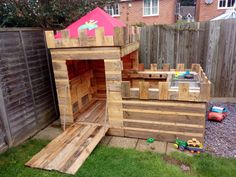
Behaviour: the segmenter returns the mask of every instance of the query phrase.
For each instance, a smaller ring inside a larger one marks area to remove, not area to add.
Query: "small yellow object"
[[[175,72],[175,77],[177,78],[178,77],[180,73],[179,72]]]
[[[200,142],[199,148],[203,148],[203,144],[201,143]]]
[[[172,145],[177,149],[178,149],[178,145],[176,144]]]

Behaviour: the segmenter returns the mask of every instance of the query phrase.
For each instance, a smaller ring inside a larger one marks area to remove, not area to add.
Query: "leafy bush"
[[[114,0],[0,0],[0,27],[41,27],[45,29],[61,29],[67,26],[93,9],[97,7],[103,7],[107,4],[113,3]]]

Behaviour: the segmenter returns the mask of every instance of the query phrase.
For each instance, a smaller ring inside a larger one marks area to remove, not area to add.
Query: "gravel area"
[[[210,153],[214,154],[218,156],[229,157],[236,157],[236,103],[225,103],[219,104],[221,103],[215,103],[211,102],[208,106],[210,110],[211,105],[225,107],[229,110],[229,115],[221,122],[206,121],[205,143],[206,150]]]

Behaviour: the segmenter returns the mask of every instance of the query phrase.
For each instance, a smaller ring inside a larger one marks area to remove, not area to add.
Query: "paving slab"
[[[117,147],[127,149],[134,149],[136,146],[138,139],[131,138],[121,137],[112,137],[108,145],[112,147]]]
[[[55,127],[51,125],[42,130],[33,137],[33,139],[41,139],[48,140],[52,140],[62,133],[64,131],[59,127]]]
[[[104,136],[100,142],[99,144],[104,145],[108,145],[110,141],[112,138],[112,136]]]
[[[155,141],[152,143],[147,143],[147,141],[145,140],[138,140],[138,141],[137,145],[136,150],[143,151],[149,151],[158,153],[163,154],[166,152],[166,148],[167,144],[166,142]]]
[[[173,152],[181,152],[179,150],[174,147],[174,143],[167,143],[167,147],[166,152],[167,155],[171,154]]]

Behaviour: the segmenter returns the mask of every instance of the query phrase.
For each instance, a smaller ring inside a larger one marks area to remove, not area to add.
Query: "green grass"
[[[191,172],[182,172],[179,166],[170,164],[163,160],[163,156],[158,154],[147,152],[139,152],[135,150],[125,150],[117,148],[113,148],[104,146],[98,146],[80,169],[75,176],[78,177],[150,177],[188,177],[192,176],[221,177],[236,177],[236,159],[217,158],[206,154],[191,157],[178,153],[171,154],[171,158],[175,159],[182,163],[187,164],[191,167]],[[73,176],[56,172],[52,172],[25,167],[24,164],[26,162],[36,153],[46,145],[49,141],[35,140],[31,140],[26,143],[18,147],[9,150],[0,156],[0,177],[64,177]]]

